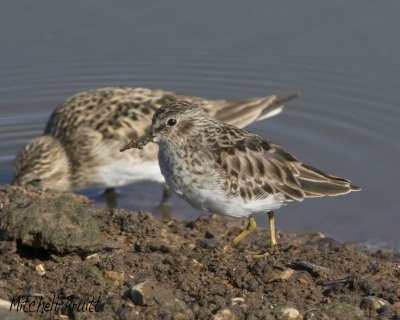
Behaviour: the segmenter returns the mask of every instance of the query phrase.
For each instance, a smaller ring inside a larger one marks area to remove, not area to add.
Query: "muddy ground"
[[[71,194],[62,195],[30,190],[18,187],[1,186],[0,194],[0,319],[242,319],[400,319],[400,255],[389,249],[373,252],[355,243],[342,243],[317,235],[297,235],[278,231],[279,249],[272,255],[256,259],[246,251],[265,248],[269,234],[267,229],[259,228],[230,252],[224,252],[221,247],[246,227],[247,221],[216,215],[203,215],[195,221],[160,220],[147,211],[129,212],[122,209],[106,211],[102,208],[95,208],[87,198]]]

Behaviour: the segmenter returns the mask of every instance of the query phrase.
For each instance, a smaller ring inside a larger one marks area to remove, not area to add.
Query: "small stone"
[[[236,318],[234,314],[233,314],[231,310],[227,309],[221,309],[223,310],[219,310],[212,318],[214,320],[235,320]]]
[[[293,269],[289,268],[285,270],[277,275],[276,275],[269,277],[266,281],[266,283],[271,283],[271,282],[287,280],[290,276],[291,277],[294,271]]]
[[[44,276],[46,274],[46,270],[44,265],[45,264],[41,263],[37,265],[36,266],[35,268],[36,270],[40,276]]]
[[[300,318],[300,314],[298,310],[292,307],[284,307],[278,311],[276,315],[278,319],[293,320],[298,319]]]
[[[390,303],[389,302],[381,298],[374,296],[368,296],[363,298],[360,304],[360,308],[365,311],[369,312],[374,311],[376,311],[385,305],[387,305]]]
[[[145,303],[145,297],[142,289],[146,282],[142,282],[138,284],[127,290],[124,295],[129,297],[135,305],[144,305]]]
[[[239,303],[244,303],[245,301],[246,300],[242,297],[235,297],[231,299],[232,302]]]
[[[157,304],[166,308],[175,313],[181,312],[187,308],[186,303],[176,298],[172,290],[152,280],[144,281],[125,291],[124,296],[128,297],[132,300],[135,305],[152,305]]]
[[[312,320],[316,319],[316,314],[313,312],[307,312],[304,316],[304,320]]]
[[[298,280],[300,284],[304,285],[308,285],[308,281],[307,280],[303,278],[299,278]]]
[[[124,279],[124,275],[120,273],[113,271],[107,271],[106,270],[105,275],[106,280],[116,283],[123,283]]]
[[[87,260],[95,259],[96,261],[99,260],[99,256],[98,253],[94,253],[94,254],[89,255],[84,259]]]
[[[203,268],[203,264],[199,263],[196,259],[192,259],[191,263],[190,264],[191,269],[194,271],[199,271],[202,266]]]
[[[174,315],[174,320],[183,320],[187,319],[187,317],[184,313],[180,312]]]

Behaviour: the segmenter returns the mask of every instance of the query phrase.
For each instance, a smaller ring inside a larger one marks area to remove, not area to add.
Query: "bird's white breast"
[[[157,162],[147,162],[133,165],[133,164],[125,159],[120,159],[122,160],[115,161],[107,165],[99,166],[96,167],[95,174],[92,180],[94,187],[116,187],[139,182],[144,181],[153,181],[161,183],[164,183],[164,178],[161,173]]]
[[[225,184],[225,180],[215,169],[212,164],[206,163],[203,167],[204,171],[202,175],[198,176],[193,176],[187,163],[175,152],[167,145],[160,144],[159,155],[159,162],[161,171],[164,176],[167,183],[179,196],[183,198],[195,207],[214,213],[218,213],[241,218],[257,213],[265,213],[269,211],[275,210],[282,206],[284,196],[280,193],[274,194],[262,199],[246,200],[238,196],[234,196],[227,194],[223,188]]]

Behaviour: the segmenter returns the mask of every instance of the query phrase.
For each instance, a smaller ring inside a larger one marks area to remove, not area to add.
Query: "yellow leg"
[[[274,215],[273,211],[269,211],[271,212],[268,212],[269,219],[270,233],[270,247],[273,248],[275,247],[277,243],[276,238],[275,232]]]
[[[224,247],[224,251],[226,251],[228,250],[238,243],[244,238],[255,230],[256,226],[256,223],[253,217],[249,217],[248,222],[249,222],[246,230],[242,231],[235,239],[225,246]]]
[[[273,250],[277,243],[276,238],[275,232],[274,215],[273,211],[269,211],[271,212],[268,212],[269,219],[270,235],[270,248]],[[248,251],[249,254],[256,258],[269,256],[271,253],[268,251]]]
[[[159,205],[157,207],[161,212],[162,218],[165,220],[171,220],[172,218],[170,211],[169,212],[168,202],[172,195],[172,192],[170,188],[167,184],[164,184],[164,186],[163,195]]]
[[[104,193],[103,196],[105,197],[107,204],[107,208],[110,209],[115,209],[117,206],[117,196],[114,188],[107,188]]]

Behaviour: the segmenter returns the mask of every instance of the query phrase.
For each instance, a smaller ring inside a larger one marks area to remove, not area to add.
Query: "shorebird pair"
[[[290,201],[313,197],[340,195],[360,189],[350,185],[348,180],[326,174],[302,163],[280,146],[259,136],[238,128],[257,120],[265,119],[282,111],[284,103],[298,95],[292,92],[261,98],[241,100],[207,100],[180,95],[169,92],[137,88],[106,88],[75,95],[58,107],[49,120],[44,135],[30,142],[17,156],[14,167],[14,183],[18,185],[34,185],[53,190],[66,191],[95,187],[112,188],[144,180],[165,181],[179,195],[196,207],[213,212],[249,219],[249,227],[223,249],[227,250],[253,231],[256,226],[253,214],[268,212],[270,224],[270,247],[276,245],[273,211]],[[130,139],[134,140],[120,150],[141,148],[149,142],[157,142],[159,148],[158,155],[161,172],[157,164],[157,145],[151,144],[141,151],[117,153],[118,148]]]
[[[243,127],[253,122],[273,116],[280,113],[286,102],[296,97],[298,93],[290,92],[266,97],[240,100],[209,100],[177,94],[168,91],[122,87],[112,87],[79,93],[68,99],[55,109],[47,123],[43,136],[37,138],[28,143],[20,152],[14,162],[14,185],[30,185],[62,192],[91,188],[105,188],[109,189],[147,180],[165,183],[157,162],[157,144],[150,144],[145,150],[121,154],[116,151],[125,143],[144,134],[150,128],[153,114],[164,104],[179,100],[195,102],[213,117],[239,127]],[[163,200],[167,199],[168,193],[166,188]]]

